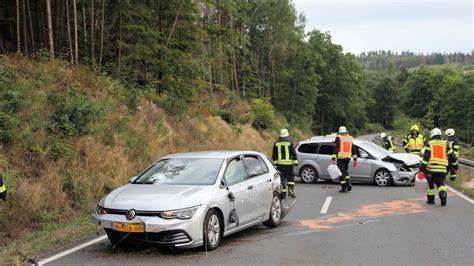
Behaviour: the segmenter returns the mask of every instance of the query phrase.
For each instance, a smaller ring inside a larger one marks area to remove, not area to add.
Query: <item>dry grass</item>
[[[151,163],[167,154],[179,152],[210,150],[255,150],[270,154],[277,132],[259,132],[249,125],[231,126],[217,116],[213,116],[211,109],[230,108],[241,114],[247,115],[251,108],[244,102],[230,103],[228,99],[222,96],[205,98],[189,107],[185,115],[179,118],[168,116],[162,109],[152,102],[142,99],[137,110],[129,110],[124,103],[123,86],[108,78],[91,76],[87,70],[81,67],[74,69],[58,63],[35,63],[22,57],[8,57],[10,65],[17,73],[15,82],[30,87],[28,107],[17,115],[29,122],[22,125],[22,139],[7,147],[0,146],[0,173],[5,174],[9,195],[8,201],[0,206],[0,240],[2,259],[1,263],[19,263],[28,256],[36,255],[64,241],[69,241],[67,224],[76,224],[76,231],[83,228],[85,232],[90,233],[90,224],[84,219],[81,224],[77,225],[78,218],[87,216],[94,211],[97,200],[115,188],[126,183],[129,177],[137,174]],[[96,121],[93,126],[95,132],[81,137],[71,137],[63,139],[70,151],[70,157],[57,160],[48,157],[52,138],[65,138],[52,135],[41,121],[46,121],[48,115],[47,92],[62,92],[73,83],[79,88],[80,92],[90,98],[107,104],[107,108],[100,121]],[[305,136],[297,130],[294,135],[297,140]],[[70,231],[72,237],[78,237],[82,233]]]

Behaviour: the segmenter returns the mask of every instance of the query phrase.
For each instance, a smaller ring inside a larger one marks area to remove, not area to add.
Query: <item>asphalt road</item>
[[[151,247],[132,247],[120,246],[114,249],[107,240],[92,245],[48,263],[47,265],[145,265],[168,264],[182,265],[190,264],[249,265],[289,265],[293,264],[318,265],[328,264],[333,265],[474,265],[474,205],[453,193],[449,193],[447,207],[440,207],[438,198],[435,206],[425,204],[425,195],[416,193],[413,187],[391,187],[381,188],[371,185],[355,185],[352,192],[345,194],[338,193],[339,185],[330,183],[302,184],[296,185],[297,201],[293,209],[278,228],[271,229],[263,226],[258,226],[225,238],[218,249],[209,253],[199,250],[178,251]],[[325,215],[321,210],[328,196],[332,198]]]

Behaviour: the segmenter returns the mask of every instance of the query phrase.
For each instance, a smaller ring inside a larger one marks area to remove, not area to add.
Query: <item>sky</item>
[[[345,52],[359,53],[364,51],[377,50],[385,50],[400,51],[409,50],[415,52],[464,52],[469,53],[474,50],[474,0],[455,0],[451,1],[445,0],[362,0],[292,0],[298,13],[303,13],[306,18],[306,32],[316,29],[324,32],[329,31],[334,42],[343,46]]]

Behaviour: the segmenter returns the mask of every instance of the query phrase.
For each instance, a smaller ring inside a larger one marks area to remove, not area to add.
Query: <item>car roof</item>
[[[299,145],[303,144],[312,143],[321,143],[332,142],[335,140],[336,136],[315,136],[311,138],[306,140],[304,140],[299,142]],[[354,138],[354,142],[358,144],[369,142],[368,140],[359,138]]]
[[[168,155],[163,158],[204,158],[221,159],[225,159],[237,156],[241,154],[245,154],[262,155],[261,153],[254,151],[246,151],[226,150],[216,150],[212,151],[198,151],[194,152],[178,153]]]

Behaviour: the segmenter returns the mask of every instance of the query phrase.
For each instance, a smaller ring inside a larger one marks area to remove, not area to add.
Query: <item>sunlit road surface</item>
[[[141,247],[120,246],[113,249],[107,239],[103,240],[51,261],[45,265],[107,265],[206,264],[235,265],[280,265],[303,264],[320,265],[324,264],[341,265],[474,265],[474,205],[452,192],[448,193],[448,206],[440,207],[438,198],[435,206],[425,204],[426,196],[415,192],[414,187],[392,187],[380,188],[373,185],[355,185],[352,192],[345,194],[338,193],[339,185],[334,183],[301,184],[296,185],[297,201],[291,213],[278,228],[272,229],[260,225],[225,238],[218,249],[207,253],[199,249],[183,251],[166,249],[149,246]],[[70,246],[37,259],[38,263],[62,251],[70,250]]]

